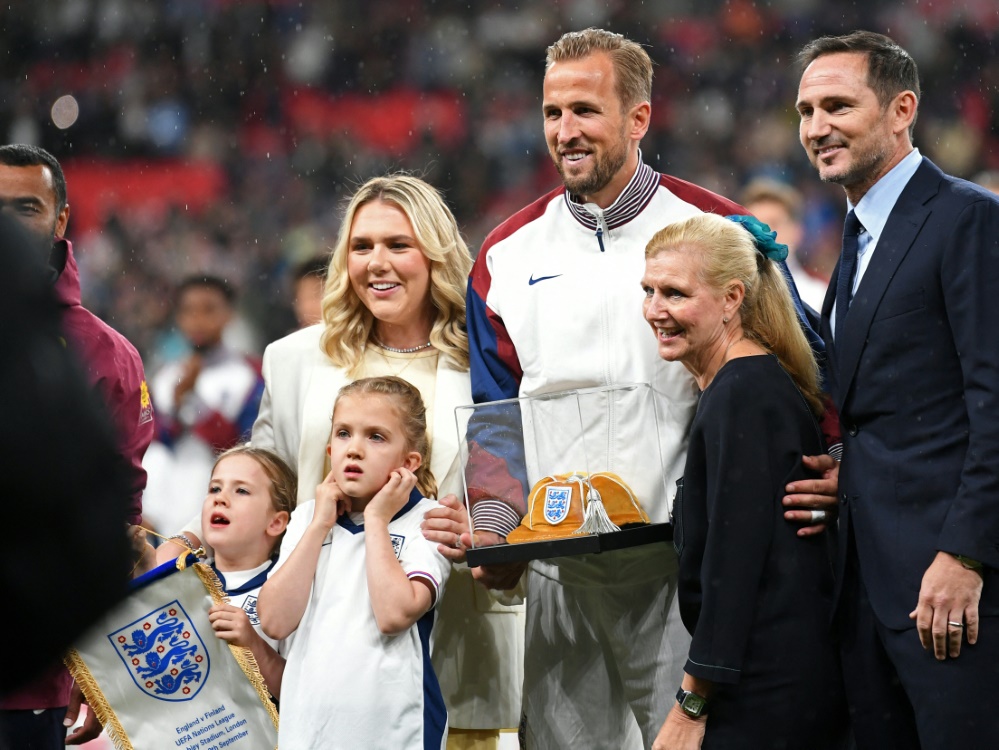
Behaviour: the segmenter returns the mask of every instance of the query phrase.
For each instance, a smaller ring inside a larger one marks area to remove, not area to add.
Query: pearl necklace
[[[414,353],[431,347],[433,345],[429,341],[424,344],[409,348],[397,348],[386,345],[376,339],[373,339],[374,343],[381,348],[387,351],[400,354],[405,354]]]

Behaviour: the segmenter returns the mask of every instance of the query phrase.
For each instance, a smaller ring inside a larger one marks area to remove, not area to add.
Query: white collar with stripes
[[[566,204],[577,221],[585,227],[595,231],[602,225],[605,231],[624,225],[639,215],[653,197],[659,185],[660,174],[645,164],[639,151],[637,168],[632,178],[616,200],[608,207],[602,210],[594,204],[585,204],[576,196],[571,195],[566,189],[564,196]]]

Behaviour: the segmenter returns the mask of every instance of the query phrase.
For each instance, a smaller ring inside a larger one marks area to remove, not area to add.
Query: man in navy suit
[[[822,307],[822,333],[829,349],[831,389],[843,427],[844,453],[841,466],[837,622],[841,629],[844,673],[859,748],[984,748],[999,741],[999,453],[999,198],[967,182],[945,175],[911,145],[919,98],[918,71],[910,55],[886,36],[862,31],[813,41],[798,56],[803,70],[797,98],[801,143],[822,180],[843,185],[848,204],[843,253]]]

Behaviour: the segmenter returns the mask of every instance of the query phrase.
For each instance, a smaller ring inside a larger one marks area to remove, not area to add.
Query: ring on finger
[[[960,622],[953,621],[949,621],[947,622],[948,626],[956,628],[963,628],[965,627],[964,623]]]
[[[811,523],[824,523],[827,519],[827,511],[823,510],[810,510],[811,518]]]

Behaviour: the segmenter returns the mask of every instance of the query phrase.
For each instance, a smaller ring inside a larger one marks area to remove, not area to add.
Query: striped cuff
[[[472,507],[472,513],[473,529],[493,532],[504,537],[520,525],[521,518],[518,512],[502,501],[491,499],[483,499],[475,503]]]
[[[415,570],[406,574],[409,579],[417,578],[426,581],[430,584],[432,595],[431,609],[435,606],[440,596],[440,584],[430,573],[418,570]]]

